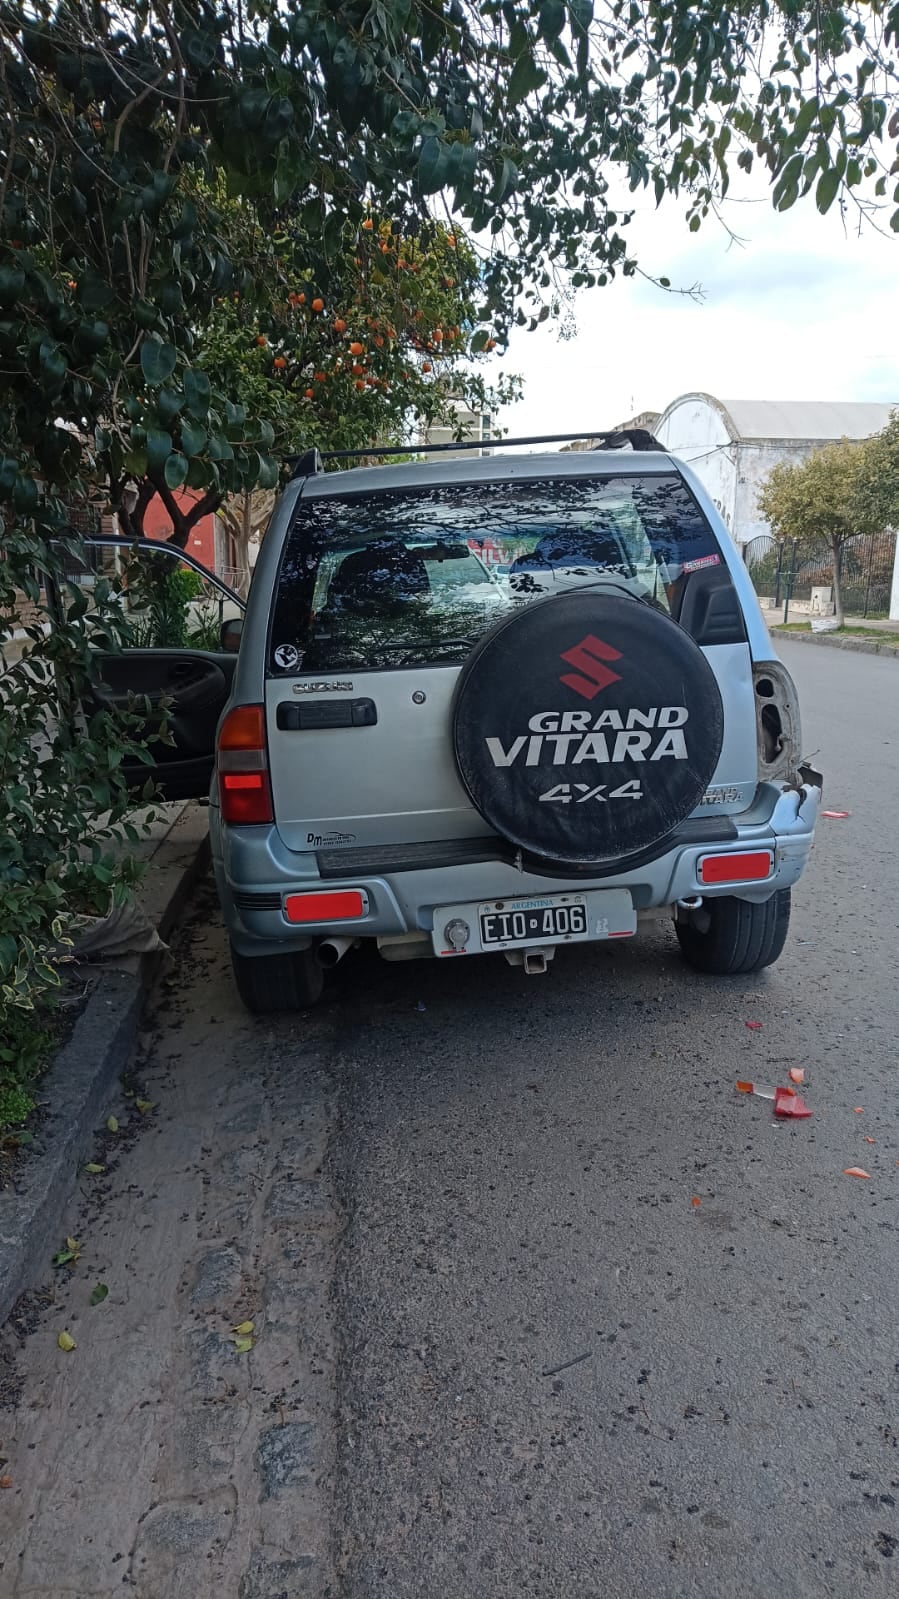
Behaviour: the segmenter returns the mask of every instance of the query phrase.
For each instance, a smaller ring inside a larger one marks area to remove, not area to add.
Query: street
[[[47,1269],[48,1294],[32,1296],[4,1337],[16,1360],[0,1434],[11,1486],[0,1498],[0,1593],[9,1599],[189,1599],[777,1599],[894,1593],[899,1572],[899,1125],[896,1094],[899,930],[899,664],[859,653],[786,645],[782,653],[800,688],[806,751],[825,772],[825,805],[852,814],[820,823],[812,865],[797,892],[786,953],[770,974],[739,980],[701,978],[682,963],[667,925],[632,941],[561,952],[547,976],[529,979],[499,960],[391,965],[353,953],[338,967],[322,1007],[310,1015],[253,1023],[234,995],[213,892],[202,888],[179,937],[133,1068],[132,1097],[114,1107],[121,1131],[103,1132],[69,1225],[81,1248],[74,1268]],[[769,1102],[735,1093],[737,1078],[775,1085],[801,1065],[811,1121],[775,1123]],[[250,1320],[253,1348],[240,1350],[233,1329]],[[78,1347],[57,1348],[64,1328]]]

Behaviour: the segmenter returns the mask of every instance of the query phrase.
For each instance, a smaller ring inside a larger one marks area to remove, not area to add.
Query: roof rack
[[[314,475],[324,470],[324,462],[412,454],[429,454],[464,450],[468,451],[565,442],[584,437],[593,445],[608,449],[620,449],[628,445],[635,451],[662,451],[666,448],[646,429],[623,429],[603,433],[579,432],[511,438],[504,437],[478,438],[427,445],[414,446],[409,444],[323,452],[311,448],[293,459],[292,478]]]

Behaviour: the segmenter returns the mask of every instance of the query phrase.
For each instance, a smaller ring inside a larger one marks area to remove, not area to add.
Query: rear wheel
[[[782,889],[763,903],[754,903],[731,896],[707,899],[699,909],[680,914],[675,926],[682,953],[690,965],[703,972],[719,975],[744,975],[760,970],[774,963],[783,950],[789,925],[791,904],[790,889]]]
[[[324,973],[313,947],[304,951],[248,957],[240,953],[231,943],[231,959],[236,985],[242,1001],[252,1013],[261,1014],[308,1008],[318,1001],[323,990]]]

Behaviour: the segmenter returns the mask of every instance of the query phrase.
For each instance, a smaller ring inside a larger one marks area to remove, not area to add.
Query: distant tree
[[[865,442],[857,487],[857,503],[867,522],[877,531],[899,528],[899,412],[894,412],[887,426],[882,432]]]
[[[841,582],[841,563],[844,547],[854,536],[878,530],[877,517],[867,508],[863,489],[868,465],[867,446],[844,440],[824,446],[800,464],[779,463],[770,473],[758,497],[759,506],[777,540],[795,539],[801,549],[825,539],[832,554],[835,617],[840,627],[844,622]]]

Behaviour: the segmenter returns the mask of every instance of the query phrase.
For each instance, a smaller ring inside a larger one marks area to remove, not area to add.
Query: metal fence
[[[834,558],[829,544],[823,540],[813,545],[795,540],[776,541],[771,535],[762,535],[746,544],[743,554],[757,594],[773,601],[775,607],[791,603],[810,604],[812,588],[833,588]],[[848,616],[883,618],[888,617],[897,538],[895,531],[875,535],[859,535],[848,540],[840,550],[839,567],[844,613]]]

